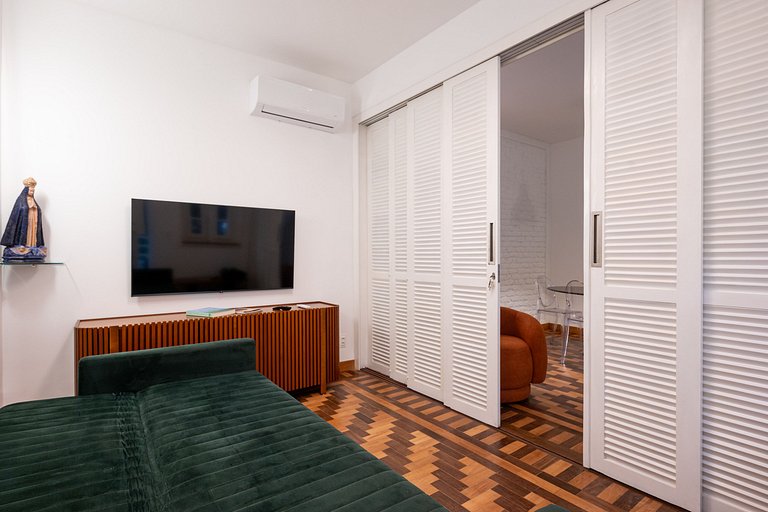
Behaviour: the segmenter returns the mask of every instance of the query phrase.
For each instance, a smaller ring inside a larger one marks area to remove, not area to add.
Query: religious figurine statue
[[[3,252],[3,260],[7,262],[42,262],[47,255],[47,249],[44,244],[41,210],[34,197],[34,193],[37,182],[33,177],[23,180],[24,188],[15,202],[7,225],[3,235],[0,244],[6,246]]]

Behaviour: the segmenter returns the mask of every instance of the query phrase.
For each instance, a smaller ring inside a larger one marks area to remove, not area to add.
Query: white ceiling
[[[583,134],[583,83],[584,57],[583,32],[579,32],[503,66],[501,74],[501,121],[502,129],[548,143],[555,143],[576,138]]]
[[[176,31],[350,83],[354,82],[479,1],[475,0],[76,0],[105,11]]]

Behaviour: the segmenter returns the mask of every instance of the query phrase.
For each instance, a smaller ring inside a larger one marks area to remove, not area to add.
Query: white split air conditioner
[[[264,117],[334,133],[345,121],[345,98],[296,84],[266,76],[258,76],[251,81],[250,88],[250,105],[251,115]]]

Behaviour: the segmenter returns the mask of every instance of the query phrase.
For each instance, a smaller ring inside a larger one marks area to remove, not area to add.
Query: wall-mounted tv
[[[218,292],[238,290],[264,290],[293,288],[295,211],[245,207],[138,199],[132,199],[131,212],[132,225],[131,244],[131,296],[181,293]]]

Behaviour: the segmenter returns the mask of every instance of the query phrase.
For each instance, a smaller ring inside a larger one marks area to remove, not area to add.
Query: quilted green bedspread
[[[426,495],[254,370],[154,385],[136,393],[102,394],[14,404],[0,410],[0,510],[5,511],[233,511],[422,511],[445,510]]]

